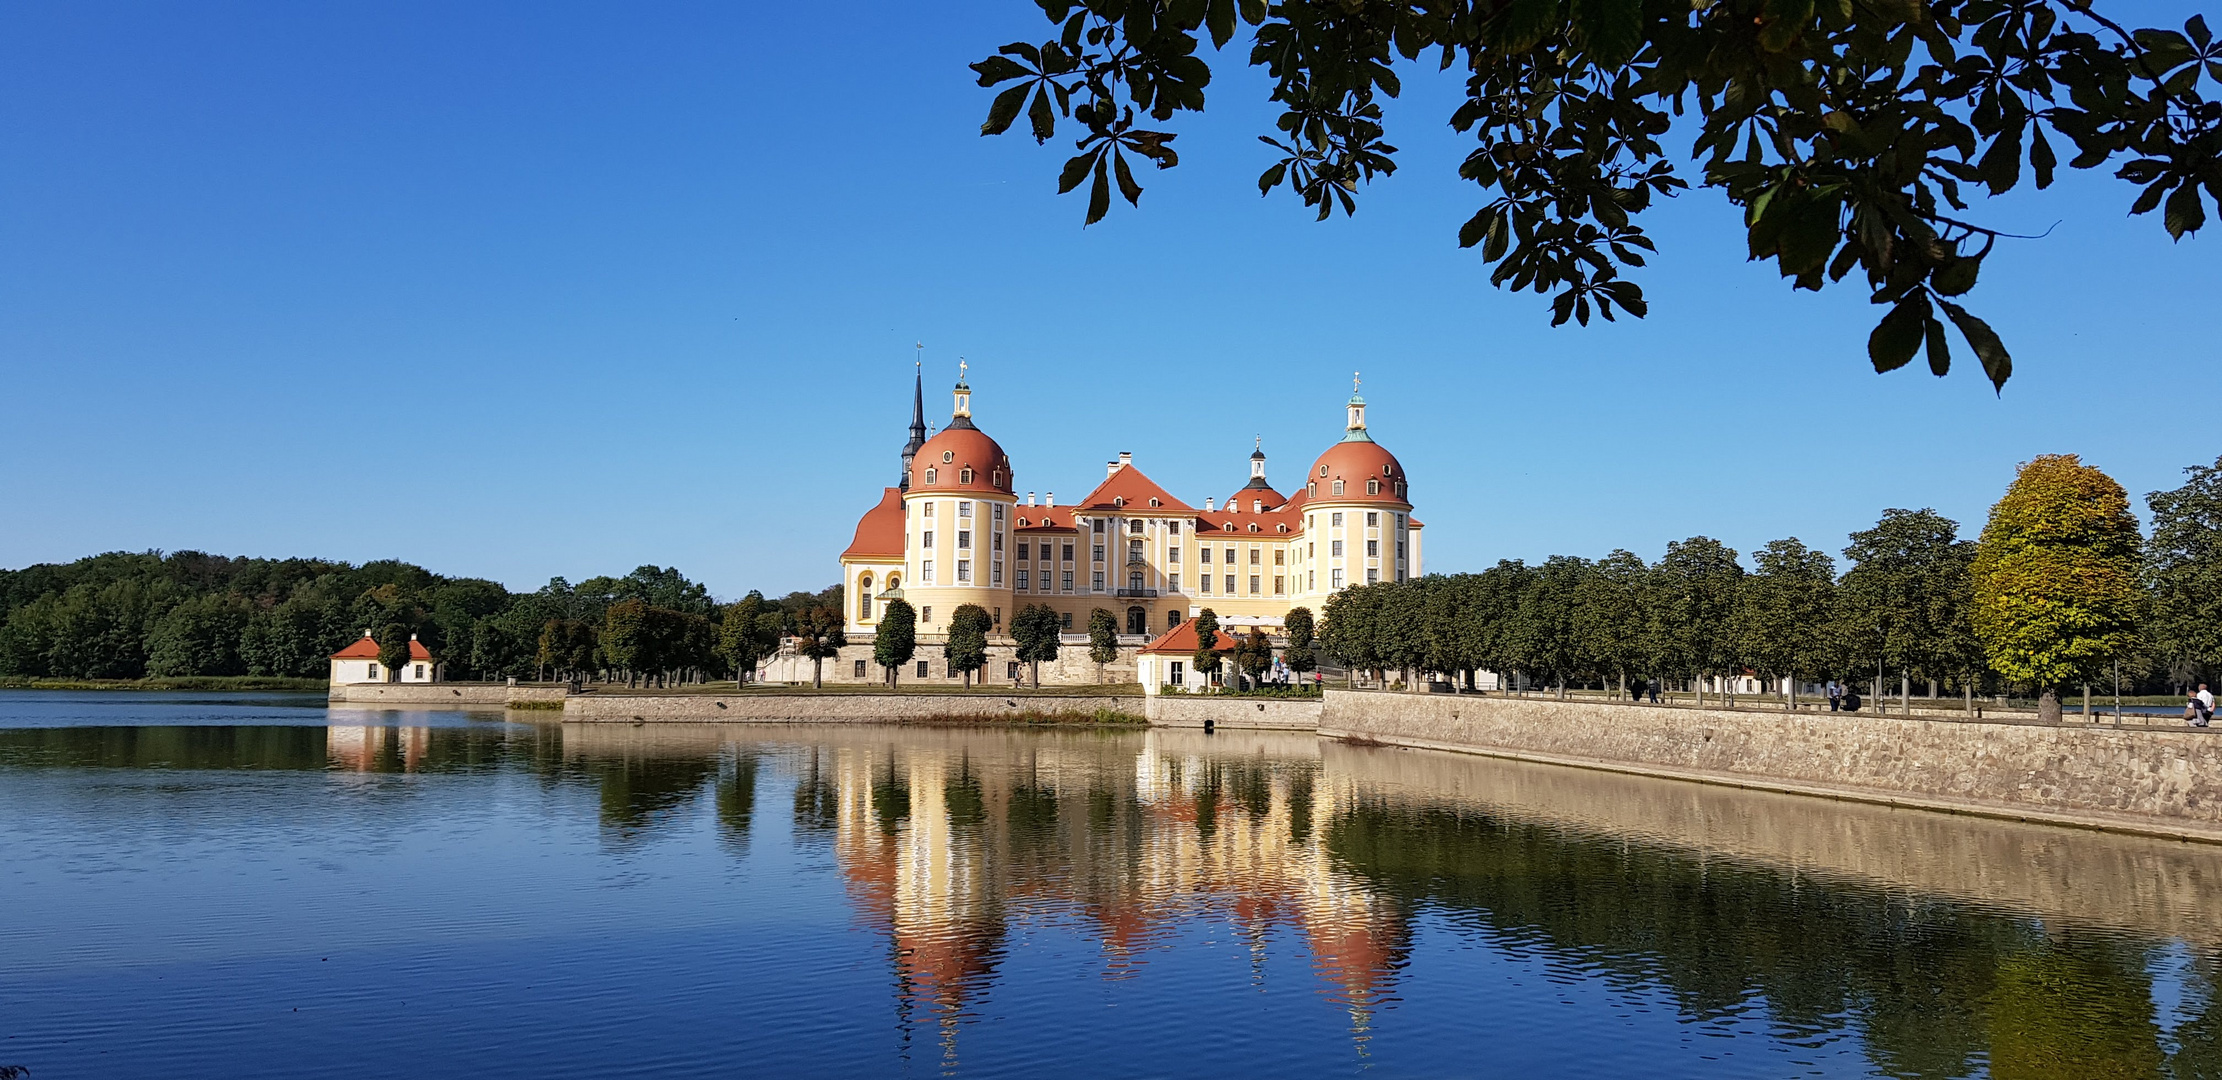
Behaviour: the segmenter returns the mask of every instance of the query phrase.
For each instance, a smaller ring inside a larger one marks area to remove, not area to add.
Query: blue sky
[[[1027,0],[961,5],[819,5],[10,4],[0,14],[0,456],[8,465],[0,567],[126,548],[404,560],[524,587],[652,563],[678,566],[724,596],[828,584],[856,518],[893,478],[908,411],[913,342],[926,344],[929,418],[945,420],[957,356],[971,360],[977,420],[1011,452],[1021,488],[1082,495],[1120,450],[1183,498],[1222,496],[1242,483],[1254,434],[1284,487],[1338,434],[1352,370],[1363,370],[1375,433],[1411,474],[1431,571],[1624,547],[1655,558],[1668,541],[1704,532],[1745,551],[1790,534],[1833,551],[1886,507],[1934,507],[1975,530],[2019,462],[2043,452],[2078,452],[2141,497],[2222,452],[2211,319],[2222,278],[2215,235],[2171,245],[2154,217],[2128,219],[2129,192],[2091,172],[1978,208],[1983,220],[2049,238],[2002,243],[1970,305],[2008,338],[2018,374],[1998,397],[1966,355],[1950,377],[1870,371],[1863,341],[1878,312],[1854,289],[1794,295],[1767,265],[1746,263],[1733,208],[1699,190],[1648,216],[1662,253],[1644,273],[1650,319],[1552,330],[1544,299],[1498,292],[1454,232],[1480,199],[1453,171],[1467,144],[1444,125],[1455,85],[1415,76],[1389,114],[1402,168],[1367,192],[1357,217],[1319,225],[1288,196],[1257,197],[1270,118],[1255,74],[1222,65],[1207,117],[1180,120],[1180,168],[1146,176],[1143,203],[1083,231],[1079,200],[1053,194],[1062,146],[976,135],[988,99],[964,64],[1043,26]],[[2150,2],[2135,13],[2154,22],[2198,5]]]

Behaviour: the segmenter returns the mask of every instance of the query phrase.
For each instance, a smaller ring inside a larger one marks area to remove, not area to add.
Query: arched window
[[[960,484],[971,485],[974,480],[974,473],[971,468],[967,467],[960,470]]]
[[[1343,494],[1344,482],[1339,479],[1333,481],[1332,486],[1332,494],[1338,496]]]
[[[1328,465],[1322,464],[1319,468],[1319,476],[1323,478],[1328,475]]]
[[[1367,489],[1368,495],[1376,495],[1380,493],[1380,482],[1376,479],[1369,479]]]
[[[1113,500],[1114,507],[1124,507],[1124,500],[1123,496],[1116,496]]]
[[[1382,474],[1385,476],[1389,476],[1393,475],[1391,465],[1385,464],[1382,467]]]
[[[992,482],[995,487],[1001,488],[1006,486],[1005,473],[999,466],[992,474]]]
[[[1127,609],[1127,633],[1131,635],[1141,635],[1147,633],[1147,614],[1143,608],[1137,606]]]
[[[937,478],[938,470],[930,466],[926,471],[925,478],[925,484],[932,485],[937,483]]]
[[[1316,497],[1316,482],[1307,483],[1307,489],[1306,491],[1307,497]]]
[[[1223,527],[1223,531],[1228,532],[1236,532],[1236,526],[1232,521],[1224,523]]]
[[[858,584],[858,617],[860,621],[869,621],[872,617],[872,593],[873,579],[871,574],[867,573],[860,577]]]
[[[1128,579],[1128,588],[1132,591],[1139,591],[1144,588],[1144,576],[1140,571],[1129,572]]]
[[[1152,507],[1159,507],[1163,505],[1159,498],[1153,496],[1149,500],[1148,504]]]
[[[1262,531],[1260,527],[1257,523],[1251,523],[1248,527],[1248,532],[1255,533]]]

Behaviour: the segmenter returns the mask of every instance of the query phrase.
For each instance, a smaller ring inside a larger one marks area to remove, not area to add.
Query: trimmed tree
[[[874,663],[882,668],[886,684],[891,688],[897,685],[900,668],[911,661],[916,651],[916,611],[907,601],[898,598],[886,601],[877,624],[873,650]]]
[[[1097,608],[1091,611],[1089,622],[1089,645],[1088,656],[1097,668],[1098,683],[1104,682],[1103,667],[1118,659],[1118,625],[1115,616],[1107,609]]]
[[[1284,619],[1284,629],[1287,639],[1283,662],[1300,678],[1318,665],[1315,652],[1316,634],[1314,616],[1309,608],[1300,606],[1289,610]]]
[[[822,664],[825,659],[837,657],[840,649],[846,645],[844,616],[840,609],[825,604],[807,608],[798,613],[794,621],[794,633],[797,652],[813,662],[813,686],[822,688]]]
[[[1219,671],[1220,657],[1216,649],[1218,621],[1212,608],[1204,608],[1194,620],[1198,645],[1191,659],[1191,664],[1195,671],[1207,677],[1204,684],[1209,685],[1208,675]]]
[[[2038,689],[2040,720],[2059,719],[2058,687],[2092,679],[2135,646],[2139,603],[2140,537],[2123,488],[2100,470],[2081,464],[2075,455],[2043,455],[2023,465],[2003,498],[1992,509],[1973,561],[1974,630],[1993,668],[2007,679]]]
[[[1650,603],[1654,647],[1670,669],[1697,677],[1699,704],[1703,702],[1703,677],[1729,667],[1735,660],[1730,623],[1744,571],[1734,550],[1711,538],[1701,536],[1671,543],[1649,576],[1652,585]]]
[[[1797,675],[1822,671],[1828,664],[1832,643],[1828,629],[1835,582],[1834,564],[1827,554],[1809,548],[1795,538],[1772,541],[1753,555],[1757,569],[1743,580],[1733,621],[1733,635],[1743,662],[1784,680],[1783,708],[1793,708]]]
[[[759,591],[752,590],[743,600],[725,607],[718,633],[717,656],[733,667],[737,684],[747,684],[756,668],[776,645],[777,633],[765,634],[763,624],[766,613],[773,610]]]
[[[968,689],[972,684],[974,674],[985,668],[987,661],[987,635],[992,626],[992,618],[987,610],[976,604],[961,604],[953,611],[943,652],[950,670],[961,674]]]
[[[1960,676],[1965,687],[1980,677],[1983,660],[1971,643],[1968,572],[1974,545],[1957,538],[1957,523],[1931,510],[1887,509],[1873,528],[1852,533],[1844,554],[1852,563],[1839,584],[1837,643],[1846,674],[1863,676],[1882,667],[1874,693],[1878,711],[1887,695],[1884,674],[1898,672],[1903,693],[1914,673],[1932,679],[1948,675]]]
[[[377,658],[387,682],[396,681],[399,673],[409,661],[410,654],[409,645],[413,632],[406,623],[390,622],[383,626],[374,637],[379,647]]]
[[[2157,658],[2165,664],[2170,677],[2188,685],[2213,674],[2222,661],[2222,457],[2212,465],[2186,468],[2189,479],[2181,488],[2148,494],[2146,501],[2152,513],[2154,531],[2146,554],[2153,599],[2151,635]]]
[[[1253,687],[1259,685],[1263,674],[1271,667],[1273,656],[1270,641],[1262,631],[1254,628],[1237,643],[1232,655],[1235,666],[1240,673],[1248,678]]]
[[[1047,604],[1035,604],[1022,609],[1013,617],[1011,633],[1016,647],[1016,659],[1028,664],[1033,688],[1039,689],[1039,664],[1044,661],[1054,661],[1058,656],[1061,625],[1057,612]]]

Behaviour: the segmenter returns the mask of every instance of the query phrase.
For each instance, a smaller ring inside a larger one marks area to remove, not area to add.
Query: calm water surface
[[[33,1077],[984,1075],[2222,1077],[2222,850],[1286,736],[930,729],[586,727],[508,722],[501,714],[328,709],[315,697],[0,692],[0,1065],[29,1065]]]

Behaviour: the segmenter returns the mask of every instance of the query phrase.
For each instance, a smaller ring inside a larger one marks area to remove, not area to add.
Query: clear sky
[[[185,5],[16,3],[0,8],[0,456],[0,567],[123,548],[404,560],[519,587],[673,564],[723,595],[827,585],[856,519],[896,477],[916,341],[925,343],[929,419],[944,422],[958,356],[971,360],[977,421],[1012,454],[1019,488],[1081,496],[1120,450],[1182,498],[1222,497],[1242,483],[1254,435],[1284,489],[1336,437],[1353,370],[1363,370],[1374,432],[1406,465],[1432,571],[1625,547],[1654,559],[1668,541],[1703,532],[1744,551],[1790,534],[1833,552],[1887,507],[1936,507],[1974,531],[2021,461],[2044,452],[2077,452],[2141,497],[2222,452],[2213,318],[2222,289],[2222,235],[2170,244],[2156,217],[2128,219],[2129,190],[2089,172],[1978,208],[1980,219],[2047,239],[2002,242],[1970,304],[2008,339],[2018,374],[1998,397],[1969,356],[1943,381],[1914,365],[1877,377],[1863,355],[1876,310],[1855,287],[1802,295],[1744,256],[1734,209],[1699,190],[1648,216],[1663,251],[1643,275],[1651,318],[1551,330],[1546,299],[1498,292],[1454,234],[1482,197],[1453,171],[1467,144],[1445,125],[1454,84],[1414,74],[1389,117],[1402,168],[1366,192],[1357,218],[1316,225],[1291,196],[1257,197],[1270,118],[1256,74],[1223,65],[1207,117],[1179,121],[1181,167],[1145,176],[1144,203],[1083,231],[1080,198],[1053,194],[1064,147],[976,134],[988,100],[964,64],[1045,26],[1029,0],[950,5],[227,3]],[[2132,14],[2155,21],[2202,5],[2149,2]]]

